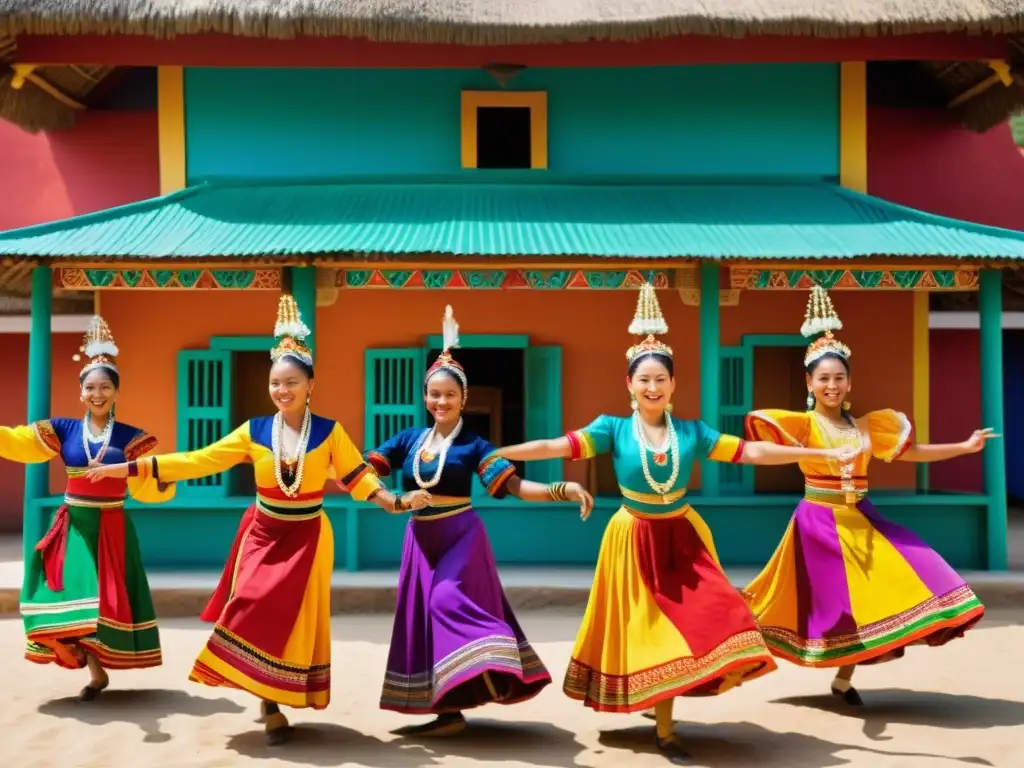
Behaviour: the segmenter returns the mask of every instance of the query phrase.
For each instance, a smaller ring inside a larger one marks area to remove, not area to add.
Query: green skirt
[[[159,667],[162,658],[154,608],[134,526],[122,507],[93,508],[63,505],[55,514],[49,531],[41,541],[26,568],[20,607],[26,635],[26,659],[38,663],[54,663],[67,668],[81,668],[85,664],[72,648],[76,643],[95,655],[103,667],[115,669]]]

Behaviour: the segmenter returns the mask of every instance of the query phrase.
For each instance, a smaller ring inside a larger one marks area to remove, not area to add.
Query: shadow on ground
[[[1024,703],[1010,700],[941,692],[864,688],[859,690],[864,702],[863,707],[848,707],[837,697],[829,695],[788,697],[775,700],[774,703],[815,709],[863,721],[863,733],[873,741],[888,741],[891,737],[883,735],[890,724],[934,727],[946,729],[975,729],[1024,725]]]
[[[574,768],[575,758],[584,748],[577,742],[574,734],[546,723],[511,723],[472,719],[467,730],[456,736],[440,739],[419,739],[400,737],[385,741],[336,724],[297,724],[287,745],[267,748],[262,730],[246,732],[228,739],[228,748],[246,759],[275,759],[300,765],[321,766],[336,766],[340,763],[352,763],[379,768],[425,768],[442,764],[444,757],[455,756],[482,762],[509,761],[545,768]]]
[[[889,751],[839,743],[800,733],[780,733],[747,723],[718,723],[714,724],[688,724],[676,727],[676,732],[695,765],[723,768],[748,768],[755,765],[777,765],[789,768],[826,768],[849,765],[854,755],[914,758],[932,758],[946,762],[960,762],[973,765],[992,766],[991,762],[975,757],[962,758],[926,753]],[[609,749],[623,750],[623,765],[627,765],[630,752],[656,754],[653,726],[649,725],[620,730],[600,732],[599,743]]]
[[[144,733],[144,741],[148,743],[161,743],[170,740],[170,735],[161,731],[160,721],[170,716],[181,714],[193,717],[202,717],[218,714],[237,714],[245,711],[242,706],[226,698],[210,698],[191,695],[183,691],[166,689],[107,690],[92,702],[79,702],[76,696],[47,701],[38,707],[39,713],[59,718],[74,719],[89,725],[102,725],[112,722],[123,722],[137,725]]]

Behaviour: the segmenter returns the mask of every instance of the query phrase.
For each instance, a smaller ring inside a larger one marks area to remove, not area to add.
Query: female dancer
[[[397,608],[380,708],[410,714],[435,714],[437,719],[405,732],[432,736],[451,735],[467,727],[461,711],[492,702],[511,704],[535,697],[552,679],[523,633],[504,594],[485,527],[470,503],[474,473],[490,495],[501,498],[510,493],[526,501],[579,501],[582,519],[589,516],[594,499],[577,483],[557,483],[547,486],[517,478],[513,464],[492,454],[495,449],[484,439],[463,429],[462,412],[469,391],[465,370],[449,353],[458,343],[458,328],[449,305],[443,323],[443,352],[427,372],[424,383],[424,401],[435,422],[431,429],[410,428],[394,436],[366,457],[379,476],[388,476],[393,468],[402,468],[404,489],[428,492],[428,504],[414,514],[406,532],[398,589]]]
[[[110,683],[106,670],[157,667],[163,661],[154,609],[134,527],[123,508],[126,492],[140,501],[153,502],[171,499],[174,490],[140,478],[111,479],[94,486],[83,477],[87,467],[141,457],[156,447],[157,440],[140,429],[115,420],[114,412],[120,381],[115,361],[119,351],[105,321],[97,315],[91,319],[81,351],[90,359],[80,372],[81,400],[87,408],[84,419],[55,418],[16,428],[0,427],[0,457],[24,463],[43,463],[60,455],[68,475],[64,504],[56,511],[51,526],[28,563],[20,603],[27,641],[25,658],[36,663],[54,663],[69,669],[89,668],[90,682],[79,694],[80,701],[93,701]]]
[[[688,759],[673,733],[672,707],[675,696],[716,695],[777,668],[749,610],[720,567],[709,527],[684,500],[691,467],[696,459],[759,464],[784,464],[811,457],[844,458],[853,451],[787,448],[767,443],[752,443],[718,432],[700,421],[683,421],[669,416],[675,384],[672,350],[654,336],[668,332],[651,284],[643,285],[630,333],[647,337],[627,351],[627,384],[634,412],[631,418],[602,415],[583,429],[556,439],[535,441],[498,449],[497,454],[511,460],[586,459],[611,451],[624,502],[604,533],[587,609],[564,682],[564,693],[598,711],[628,713],[655,707],[657,747],[675,762]]]
[[[867,498],[866,470],[871,457],[892,461],[934,462],[982,450],[992,431],[978,430],[964,443],[947,445],[913,444],[911,423],[904,414],[891,410],[873,411],[856,420],[849,414],[850,349],[832,334],[843,327],[824,288],[813,287],[802,332],[806,337],[825,333],[808,347],[805,357],[808,412],[774,410],[754,411],[747,417],[747,436],[789,446],[830,447],[853,446],[859,455],[837,469],[813,459],[799,462],[805,477],[805,494],[769,564],[744,592],[774,655],[802,666],[839,668],[830,690],[853,706],[863,703],[851,680],[856,664],[880,663],[903,656],[906,645],[917,643],[939,646],[960,635],[980,620],[985,610],[963,579],[913,532],[882,517]]]
[[[322,508],[325,482],[332,467],[343,486],[356,500],[369,500],[388,511],[397,512],[422,505],[422,491],[399,499],[382,488],[339,423],[310,413],[309,400],[314,387],[313,355],[303,341],[309,333],[290,294],[280,297],[268,392],[279,411],[275,415],[251,419],[216,443],[200,450],[159,456],[91,470],[87,476],[102,483],[113,477],[152,478],[171,483],[220,473],[246,460],[253,462],[257,488],[256,502],[245,512],[219,585],[201,617],[216,624],[211,637],[195,663],[189,678],[194,682],[243,689],[260,698],[268,745],[286,741],[290,725],[278,706],[326,708],[330,697],[330,583],[334,559],[334,541],[330,523]]]

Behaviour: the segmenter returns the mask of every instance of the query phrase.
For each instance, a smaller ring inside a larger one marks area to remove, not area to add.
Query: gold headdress
[[[638,336],[647,335],[644,340],[628,349],[626,353],[627,363],[631,364],[637,358],[645,354],[660,354],[671,358],[673,353],[671,347],[657,340],[654,336],[668,333],[667,324],[662,314],[653,286],[650,282],[645,282],[641,287],[634,317],[628,329],[629,333]]]
[[[804,360],[805,367],[809,365],[824,355],[830,353],[835,354],[845,359],[849,359],[852,353],[849,347],[835,338],[833,331],[841,330],[843,325],[825,289],[819,285],[815,285],[811,290],[804,321],[801,327],[801,334],[807,338],[823,332],[823,335],[810,344],[807,349]]]
[[[455,318],[452,306],[447,304],[442,323],[442,352],[436,360],[427,371],[424,381],[428,381],[435,373],[443,370],[453,375],[458,379],[462,386],[464,403],[467,395],[468,381],[464,368],[451,356],[451,349],[459,346],[459,326]]]
[[[79,350],[80,354],[75,354],[72,359],[76,362],[81,361],[83,353],[90,361],[82,368],[80,376],[95,368],[102,366],[117,373],[115,361],[119,351],[108,325],[102,317],[95,315],[91,319]]]
[[[310,335],[310,329],[302,322],[301,315],[293,296],[289,294],[282,294],[280,298],[276,323],[274,329],[274,334],[276,342],[270,353],[272,361],[276,363],[286,356],[291,356],[312,368],[313,363],[312,352],[305,343],[305,339]]]

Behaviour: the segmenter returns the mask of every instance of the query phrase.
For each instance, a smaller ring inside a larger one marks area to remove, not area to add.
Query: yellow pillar
[[[165,195],[186,187],[186,161],[184,95],[184,69],[179,66],[160,66],[158,70],[158,137],[160,184],[160,194]]]
[[[868,171],[867,140],[867,103],[866,62],[845,62],[840,65],[840,182],[842,186],[864,194],[868,191],[867,175]]]

